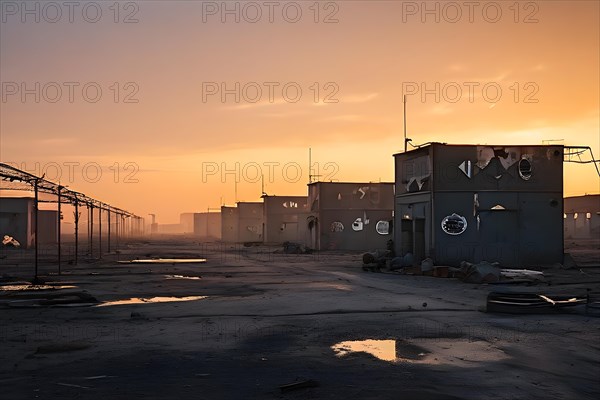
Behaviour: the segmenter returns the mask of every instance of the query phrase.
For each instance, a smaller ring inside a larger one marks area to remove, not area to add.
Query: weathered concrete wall
[[[218,240],[221,239],[222,229],[221,222],[222,218],[220,212],[212,212],[210,213],[207,212],[203,213],[194,213],[194,235],[202,238]]]
[[[263,242],[263,231],[264,229],[263,224],[264,220],[263,215],[263,202],[237,202],[238,216],[238,242]]]
[[[264,206],[264,210],[265,242],[272,243],[282,243],[286,241],[304,243],[307,239],[307,219],[308,215],[307,202],[307,196],[263,196]]]
[[[225,242],[235,243],[239,241],[238,228],[239,223],[238,216],[238,207],[221,206],[221,240]]]
[[[545,264],[561,262],[563,257],[562,146],[491,146],[433,144],[420,149],[395,155],[396,186],[395,215],[395,249],[398,254],[413,253],[417,264],[425,257],[431,257],[439,264],[457,265],[461,261],[497,261],[506,267]]]
[[[194,219],[195,213],[181,213],[180,216],[180,223],[182,231],[182,233],[188,234],[194,232]]]
[[[309,237],[308,246],[322,250],[331,249],[364,251],[378,249],[385,249],[388,240],[392,239],[392,235],[388,225],[392,219],[394,200],[394,183],[360,183],[316,182],[309,185],[309,195],[308,202],[313,221],[309,226]],[[381,233],[376,230],[378,225]]]

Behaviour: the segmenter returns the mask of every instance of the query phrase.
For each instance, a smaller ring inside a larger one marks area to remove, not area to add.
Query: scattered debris
[[[460,263],[459,278],[463,281],[469,283],[488,283],[497,282],[500,280],[501,270],[498,266],[498,263],[491,263],[484,261],[475,264],[464,261]]]
[[[388,240],[386,244],[386,250],[376,250],[372,252],[368,252],[363,254],[363,264],[362,269],[365,271],[369,271],[379,272],[381,269],[386,268],[390,270],[394,269],[394,262],[395,258],[394,244],[392,240]]]
[[[7,235],[4,235],[2,242],[3,245],[9,247],[13,247],[18,248],[20,247],[20,243],[15,239],[11,236]]]
[[[279,386],[280,389],[283,393],[295,390],[306,388],[312,388],[317,387],[320,385],[317,381],[310,379],[311,380],[307,380],[296,382],[289,384]]]
[[[542,313],[554,312],[558,311],[562,308],[588,303],[588,299],[587,295],[582,296],[562,295],[548,295],[533,293],[508,293],[490,292],[487,298],[487,312],[509,313],[513,314]]]
[[[303,244],[299,243],[291,242],[287,241],[283,243],[283,253],[288,254],[308,254],[312,253],[312,249],[309,248]]]
[[[500,273],[502,278],[517,279],[523,281],[533,281],[531,282],[543,281],[545,280],[543,272],[530,270],[526,269],[501,269]]]
[[[432,259],[430,258],[425,258],[421,263],[421,271],[424,272],[432,271],[434,268],[434,263]]]

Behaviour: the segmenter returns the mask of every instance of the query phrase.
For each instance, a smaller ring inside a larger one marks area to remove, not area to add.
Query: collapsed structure
[[[397,255],[412,254],[416,264],[429,257],[439,265],[456,265],[461,262],[497,261],[504,266],[509,267],[559,263],[563,262],[563,145],[527,146],[448,145],[439,143],[432,143],[417,149],[395,155],[395,250]]]

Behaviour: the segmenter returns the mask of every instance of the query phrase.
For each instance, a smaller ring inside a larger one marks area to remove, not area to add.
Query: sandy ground
[[[49,283],[77,287],[69,290],[85,290],[101,302],[101,307],[8,307],[5,300],[15,291],[0,291],[0,399],[313,399],[600,399],[600,319],[579,306],[570,313],[535,315],[492,314],[483,312],[487,294],[499,285],[467,284],[459,280],[361,271],[361,254],[325,253],[306,255],[273,254],[275,248],[261,247],[243,248],[181,240],[167,239],[128,243],[118,254],[106,255],[102,261],[81,261],[78,266],[64,265],[62,275],[57,277],[53,263],[43,263],[39,269]],[[580,292],[588,288],[600,294],[600,253],[597,242],[581,245],[572,241],[573,255],[585,268],[567,271],[555,268],[544,271],[549,282],[530,287],[517,286],[515,290]],[[3,281],[31,277],[32,266],[6,252],[0,264]],[[207,264],[119,264],[115,261],[140,257],[207,257]],[[132,298],[181,297],[200,296],[188,301],[117,303]],[[317,386],[283,392],[279,386],[312,379]]]

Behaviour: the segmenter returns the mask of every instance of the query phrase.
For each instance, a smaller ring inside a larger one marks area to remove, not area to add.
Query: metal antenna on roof
[[[309,184],[312,183],[312,172],[311,167],[312,169],[311,158],[311,149],[309,146],[309,155],[308,166],[308,170]]]
[[[261,174],[261,196],[265,196],[267,195],[265,191],[264,182],[264,174]]]
[[[403,98],[403,116],[404,136],[404,152],[408,151],[407,150],[407,144],[412,140],[409,138],[407,138],[406,121],[407,121],[406,108],[407,99],[406,101],[406,95],[404,95]]]

